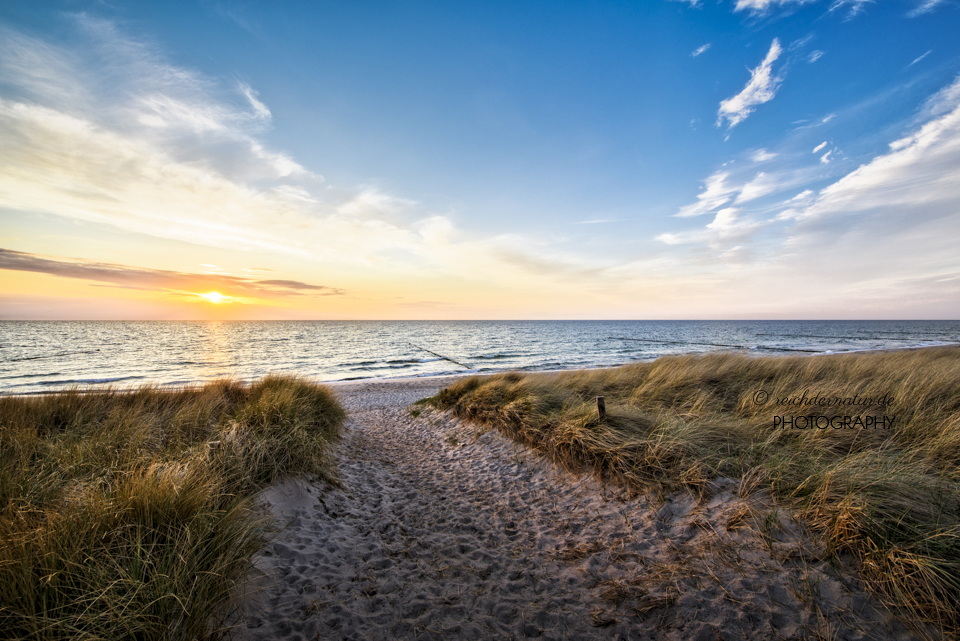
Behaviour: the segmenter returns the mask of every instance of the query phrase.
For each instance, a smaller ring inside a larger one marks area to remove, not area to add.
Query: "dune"
[[[664,496],[628,494],[624,488],[561,470],[539,454],[494,432],[413,403],[451,384],[451,379],[428,378],[331,385],[350,417],[337,451],[340,488],[313,478],[286,481],[262,493],[261,500],[284,527],[256,559],[256,570],[244,589],[234,637],[241,640],[384,639],[789,639],[812,638],[859,640],[917,638],[859,585],[854,569],[828,554],[807,530],[762,492],[740,492],[740,480],[717,478],[698,496],[685,490]]]

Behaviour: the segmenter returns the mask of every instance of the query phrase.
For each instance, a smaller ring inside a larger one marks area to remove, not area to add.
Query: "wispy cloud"
[[[693,217],[709,213],[731,200],[732,196],[738,189],[727,182],[730,173],[720,171],[713,174],[704,182],[704,188],[698,196],[696,203],[682,207],[675,216],[679,217]]]
[[[812,128],[819,127],[833,120],[836,116],[836,114],[832,113],[818,120],[812,122],[808,120],[802,120],[793,122],[794,125],[798,125],[795,130],[807,129]]]
[[[907,16],[913,18],[931,12],[936,7],[941,4],[944,0],[922,0],[919,5],[908,13]]]
[[[268,107],[257,98],[258,93],[245,83],[238,83],[238,86],[241,92],[248,100],[258,117],[263,120],[268,121],[273,117]]]
[[[588,273],[612,261],[571,251],[558,252],[547,241],[515,234],[488,235],[460,230],[451,219],[410,198],[386,191],[377,185],[332,185],[282,151],[269,148],[262,135],[272,122],[271,108],[255,88],[243,82],[223,83],[167,62],[162,52],[126,37],[113,23],[77,16],[74,24],[82,45],[53,44],[0,26],[0,208],[54,215],[68,220],[92,222],[130,232],[234,252],[254,252],[261,268],[296,265],[305,273],[351,273],[350,290],[380,288],[385,275],[412,292],[430,283],[472,282],[483,272],[485,292],[538,291],[544,301],[569,287],[569,274]],[[318,292],[282,279],[259,282],[252,278],[218,284],[291,294]],[[111,266],[71,266],[69,273],[96,276],[116,286],[133,280]],[[563,275],[532,268],[561,254],[572,270]],[[137,283],[163,281],[170,288],[175,275],[146,271],[137,274]],[[66,275],[67,266],[45,265]]]
[[[915,59],[908,65],[908,68],[918,63],[924,59],[932,53],[932,50],[928,50],[928,51]]]
[[[868,4],[872,4],[873,0],[835,0],[831,5],[829,11],[833,12],[843,8],[848,7],[847,19],[853,18],[863,12]]]
[[[776,153],[770,152],[765,149],[759,149],[750,154],[750,159],[754,162],[764,162],[775,158],[779,155]]]
[[[817,153],[828,145],[827,141],[824,141],[816,146],[812,151],[813,154]]]
[[[733,9],[735,13],[745,11],[755,16],[764,16],[778,9],[786,14],[804,5],[820,3],[820,0],[735,0]],[[874,0],[834,0],[829,7],[828,12],[833,12],[843,9],[847,9],[846,18],[848,20],[862,13]],[[911,11],[908,15],[914,17],[930,11],[944,0],[920,0],[920,5]],[[699,0],[679,0],[690,3],[694,7],[699,6]]]
[[[954,110],[960,103],[960,75],[957,80],[939,91],[924,102],[921,112],[924,118],[933,118],[945,114]]]
[[[255,136],[269,123],[269,108],[258,99],[255,89],[241,83],[229,88],[165,62],[160,54],[120,34],[112,24],[80,16],[77,23],[88,39],[83,50],[64,49],[9,30],[0,35],[0,80],[5,86],[0,105],[0,206],[113,225],[125,230],[212,247],[273,252],[311,259],[321,247],[324,260],[369,264],[379,261],[379,253],[398,246],[415,255],[435,255],[421,232],[430,214],[413,209],[409,200],[381,192],[374,187],[326,188],[322,177],[304,168],[284,153],[271,150]],[[108,89],[98,78],[111,76]]]
[[[725,262],[729,259],[740,260],[746,252],[742,251],[746,242],[755,234],[771,223],[749,217],[741,216],[742,208],[724,207],[715,212],[713,220],[702,228],[678,233],[665,233],[657,236],[655,239],[667,245],[705,245],[713,249],[713,257]]]
[[[713,210],[700,207],[698,213],[714,213],[714,220],[697,228],[657,236],[668,247],[683,246],[683,251],[751,283],[753,295],[732,291],[730,295],[755,306],[767,303],[778,310],[795,303],[798,313],[811,304],[822,314],[825,305],[836,305],[835,313],[847,317],[915,315],[946,318],[956,316],[960,294],[960,255],[956,253],[955,240],[960,233],[960,77],[928,99],[920,111],[923,121],[916,130],[892,142],[888,150],[819,190],[824,164],[834,160],[840,152],[832,148],[806,169],[777,174],[772,170],[747,182],[725,170],[722,190],[712,190],[728,198]],[[730,192],[746,195],[765,182],[777,188],[767,196],[800,186],[801,190],[779,201],[737,198],[730,207]],[[766,288],[799,292],[791,304],[763,297]],[[822,282],[831,282],[832,288],[810,286]],[[829,260],[809,260],[813,256],[830,256]],[[818,144],[816,154],[830,147]],[[736,257],[751,256],[748,262]]]
[[[755,177],[741,188],[740,192],[735,201],[737,204],[752,201],[782,189],[780,182],[777,178],[764,172],[759,172]]]
[[[719,128],[725,119],[729,129],[737,125],[753,113],[758,105],[768,102],[774,98],[783,78],[773,74],[772,68],[773,64],[779,57],[782,51],[779,40],[775,38],[766,56],[759,66],[750,71],[751,79],[740,93],[721,102],[716,124]]]
[[[803,213],[805,217],[815,217],[875,209],[902,212],[904,207],[910,207],[912,222],[925,215],[942,215],[952,212],[951,218],[959,224],[957,204],[960,205],[960,76],[953,83],[935,96],[939,116],[926,123],[915,132],[891,143],[889,153],[879,156],[821,191],[818,201]],[[942,113],[948,100],[954,101],[948,112]],[[953,208],[940,209],[943,203],[953,203]]]
[[[704,53],[711,47],[711,43],[706,43],[695,50],[691,53],[691,57],[697,57]]]
[[[207,272],[200,274],[141,268],[112,264],[48,258],[27,253],[0,248],[0,269],[41,273],[58,277],[108,283],[122,288],[151,290],[163,292],[203,292],[213,289],[225,294],[241,294],[251,296],[271,298],[303,295],[307,294],[325,296],[345,294],[342,289],[321,285],[315,285],[293,280],[257,280]]]
[[[815,62],[825,55],[825,52],[820,50],[816,50],[812,52],[807,56],[807,61],[811,63]]]
[[[619,222],[624,222],[636,219],[615,218],[617,219],[594,219],[590,220],[576,221],[569,224],[583,225],[604,224]]]
[[[759,14],[767,12],[772,7],[790,5],[799,5],[806,4],[810,2],[815,2],[818,0],[737,0],[735,6],[735,11],[741,11],[745,10]]]

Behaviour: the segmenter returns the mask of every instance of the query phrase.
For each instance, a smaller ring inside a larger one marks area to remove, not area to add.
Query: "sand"
[[[761,493],[741,499],[738,480],[717,479],[707,495],[628,496],[621,489],[561,471],[534,452],[493,432],[427,409],[413,417],[410,404],[450,384],[449,378],[333,385],[350,415],[345,437],[336,450],[343,488],[333,488],[317,480],[289,480],[264,492],[260,498],[285,527],[256,560],[257,570],[247,586],[235,639],[389,639],[721,639],[914,639],[913,635],[859,587],[853,570],[841,563],[839,571],[805,530]]]

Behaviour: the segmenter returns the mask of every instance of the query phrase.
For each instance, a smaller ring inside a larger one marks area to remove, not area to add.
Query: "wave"
[[[61,379],[49,381],[39,381],[34,384],[46,386],[83,385],[90,385],[103,384],[123,381],[128,380],[133,380],[144,379],[144,376],[134,375],[129,376],[112,377],[98,378],[76,379]]]
[[[79,322],[53,326],[48,323],[0,322],[0,391],[48,392],[59,386],[135,385],[141,383],[178,386],[199,384],[223,375],[254,378],[283,369],[325,381],[475,374],[514,370],[532,371],[608,367],[671,355],[744,348],[759,357],[829,353],[950,345],[960,341],[960,321],[884,322],[783,321],[761,322],[638,321],[610,322],[497,321],[493,322],[345,322],[252,324],[241,322],[220,326],[216,345],[211,345],[205,323],[103,323]]]

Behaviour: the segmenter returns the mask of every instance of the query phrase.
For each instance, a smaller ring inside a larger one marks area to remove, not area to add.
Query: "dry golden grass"
[[[949,634],[960,629],[960,349],[943,348],[896,352],[808,357],[760,358],[734,353],[673,357],[613,369],[527,375],[515,373],[463,379],[430,401],[462,418],[487,424],[573,470],[589,469],[601,478],[662,493],[681,486],[704,490],[717,477],[742,478],[741,494],[765,488],[788,504],[825,538],[831,553],[851,553],[860,561],[861,575],[867,586],[907,618],[934,624]],[[820,416],[821,430],[775,426],[776,416]],[[896,417],[892,427],[862,429],[842,421],[845,416]],[[605,396],[607,418],[599,420],[594,397]],[[818,394],[831,400],[824,404],[808,403]]]
[[[0,635],[24,639],[205,639],[223,636],[225,617],[230,614],[229,593],[250,567],[251,556],[262,546],[271,525],[250,504],[252,493],[284,474],[310,472],[333,478],[327,447],[338,435],[346,414],[327,389],[293,377],[270,376],[248,386],[224,380],[195,389],[165,390],[148,387],[132,392],[75,390],[38,397],[0,397]]]

